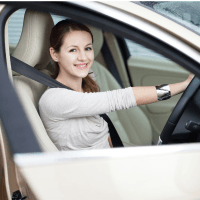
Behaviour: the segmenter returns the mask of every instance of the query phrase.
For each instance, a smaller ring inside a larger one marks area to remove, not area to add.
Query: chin
[[[85,78],[88,74],[88,73],[84,75],[79,76],[81,77],[79,78]]]
[[[89,71],[89,69],[87,72],[83,72],[79,74],[79,77],[84,78],[88,75]]]

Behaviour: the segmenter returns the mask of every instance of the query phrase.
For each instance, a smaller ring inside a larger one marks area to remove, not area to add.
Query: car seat
[[[37,68],[46,73],[50,73],[44,69],[50,61],[50,57],[48,52],[49,44],[49,40],[50,32],[54,24],[50,14],[46,13],[39,12],[27,10],[24,17],[24,21],[22,33],[18,44],[12,55],[13,56],[32,66]],[[58,151],[58,150],[49,138],[38,114],[38,106],[37,108],[38,101],[43,92],[46,90],[46,86],[25,77],[16,73],[13,73],[13,83],[17,93],[23,105],[23,107],[30,122],[33,130],[42,150],[46,152],[54,151]],[[25,180],[14,163],[9,148],[2,125],[0,126],[0,133],[1,151],[3,159],[3,163],[5,179],[5,183],[7,192],[8,199],[12,199],[12,193],[19,189],[23,194],[23,196],[28,196],[28,200],[34,200],[36,199],[30,189]],[[6,24],[6,29],[7,31],[8,22]],[[8,42],[6,39],[5,43]],[[5,36],[7,36],[7,32]]]
[[[152,131],[150,123],[148,119],[140,107],[134,107],[129,109],[108,113],[108,114],[119,134],[122,141],[125,146],[144,145],[152,145]],[[121,87],[111,73],[107,69],[107,68],[95,60],[91,68],[94,72],[95,76],[97,82],[100,87],[101,91],[106,91],[111,90],[120,89]],[[94,35],[94,41],[97,40],[99,44],[94,44],[95,50],[99,50],[96,53],[97,55],[101,53],[100,50],[103,44],[103,35],[101,30],[91,27],[90,28]],[[122,65],[122,57],[119,51],[119,47],[117,45],[116,39],[112,33],[104,33],[105,37],[109,39],[109,43],[113,42],[113,46],[115,46],[114,51],[115,50],[114,54],[119,58],[113,60],[118,60]],[[119,70],[118,69],[119,73],[123,73],[123,81],[124,85],[128,85],[127,79],[123,70]],[[124,65],[120,66],[123,68]]]

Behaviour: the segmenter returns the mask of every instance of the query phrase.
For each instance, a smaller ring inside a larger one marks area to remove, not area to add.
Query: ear
[[[58,60],[58,56],[53,47],[51,47],[49,48],[50,54],[51,56],[54,61],[57,60]]]

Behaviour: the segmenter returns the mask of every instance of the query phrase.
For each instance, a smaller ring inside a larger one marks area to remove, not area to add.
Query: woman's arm
[[[157,101],[157,94],[155,86],[151,86],[147,87],[133,87],[103,92],[89,93],[85,93],[77,92],[63,88],[52,88],[46,91],[40,99],[39,103],[40,115],[45,114],[49,118],[51,118],[57,121],[63,120],[71,118],[92,116],[124,109],[127,109],[139,105],[152,103]],[[187,80],[183,82],[169,85],[171,92],[172,96],[184,91],[191,80],[192,80],[193,76],[189,76]]]
[[[146,86],[142,87],[132,87],[136,101],[137,105],[141,105],[153,103],[158,101],[158,98],[156,88],[155,86]],[[183,82],[173,84],[169,84],[170,89],[171,93],[171,97],[172,96],[176,95],[184,91],[187,87],[191,80],[193,79],[194,75],[192,74],[190,74],[188,78]]]
[[[52,88],[47,90],[41,97],[39,102],[39,106],[40,114],[43,115],[43,114],[50,119],[57,121],[73,118],[82,117],[93,116],[118,110],[127,109],[134,106],[137,106],[135,99],[134,94],[131,87],[126,88],[109,91],[92,93],[84,93],[66,89],[64,88]]]

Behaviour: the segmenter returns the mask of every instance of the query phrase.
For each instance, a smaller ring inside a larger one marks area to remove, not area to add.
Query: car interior
[[[50,15],[38,16],[44,14],[42,13],[30,11],[25,13],[24,23],[23,28],[22,34],[18,44],[12,54],[12,56],[17,58],[33,67],[35,67],[40,70],[48,73],[47,69],[44,68],[49,64],[51,59],[48,53],[48,39],[47,35],[49,35],[50,31],[53,26],[53,21]],[[152,141],[152,134],[150,125],[147,118],[139,107],[135,107],[121,112],[118,115],[118,112],[110,113],[110,116],[118,131],[122,140],[125,144],[140,145],[151,145]],[[46,149],[49,149],[48,144],[48,137],[38,114],[38,110],[37,105],[40,97],[46,88],[46,87],[29,79],[18,74],[14,74],[13,78],[14,80],[14,84],[22,101],[26,111],[29,119],[34,124],[32,124],[34,131],[37,135],[38,140],[43,143]],[[121,88],[115,79],[111,74],[97,59],[93,62],[92,69],[94,72],[96,80],[102,91],[117,89]],[[93,27],[90,27],[94,36],[94,45],[95,59],[100,51],[103,44],[103,35],[102,31],[97,29]],[[32,36],[40,34],[40,40]],[[116,38],[109,37],[110,42]],[[121,58],[121,63],[123,63],[122,56]],[[38,23],[38,19],[40,19],[40,24]],[[30,40],[30,44],[26,42]],[[32,19],[30,24],[29,19]],[[39,27],[36,30],[35,26]],[[55,148],[50,147],[51,150]],[[120,59],[119,55],[117,59]],[[136,119],[133,121],[132,119]],[[32,103],[28,102],[31,101]]]
[[[123,110],[110,113],[108,114],[116,128],[125,147],[143,145],[149,145],[156,144],[159,135],[154,133],[161,131],[172,110],[181,95],[180,95],[166,103],[160,102],[156,105],[152,105],[136,107],[127,110]],[[48,49],[49,47],[49,37],[51,29],[54,25],[53,19],[49,13],[44,13],[36,11],[28,10],[25,13],[23,27],[20,39],[16,47],[10,46],[10,54],[14,57],[50,76],[54,69],[53,69]],[[94,27],[89,26],[94,36],[94,44],[95,60],[92,66],[92,77],[97,81],[101,91],[120,89],[121,87],[109,70],[101,51],[104,40],[106,40],[124,87],[130,87],[129,80],[124,61],[116,38],[114,34],[103,31]],[[26,114],[29,120],[38,142],[44,152],[59,151],[48,136],[38,112],[38,102],[47,87],[35,81],[21,75],[13,71],[13,84],[21,101]],[[189,73],[184,69],[169,60],[162,60],[162,64],[165,68],[161,69],[166,76],[159,75],[158,69],[161,64],[161,58],[151,58],[147,56],[145,60],[139,56],[132,55],[127,62],[129,67],[129,72],[134,86],[151,85],[156,85],[165,81],[168,83],[177,82],[185,79]],[[10,195],[7,199],[11,199],[12,191],[17,191],[18,189],[31,199],[35,198],[25,181],[16,167],[10,156],[4,131],[1,124],[2,135],[0,139],[1,143],[1,149],[3,153],[2,159],[4,160],[4,172],[6,183],[7,194]],[[172,70],[175,76],[170,75]],[[143,60],[143,66],[141,66],[141,60]],[[8,30],[8,22],[6,27]],[[149,74],[151,69],[151,74]]]

